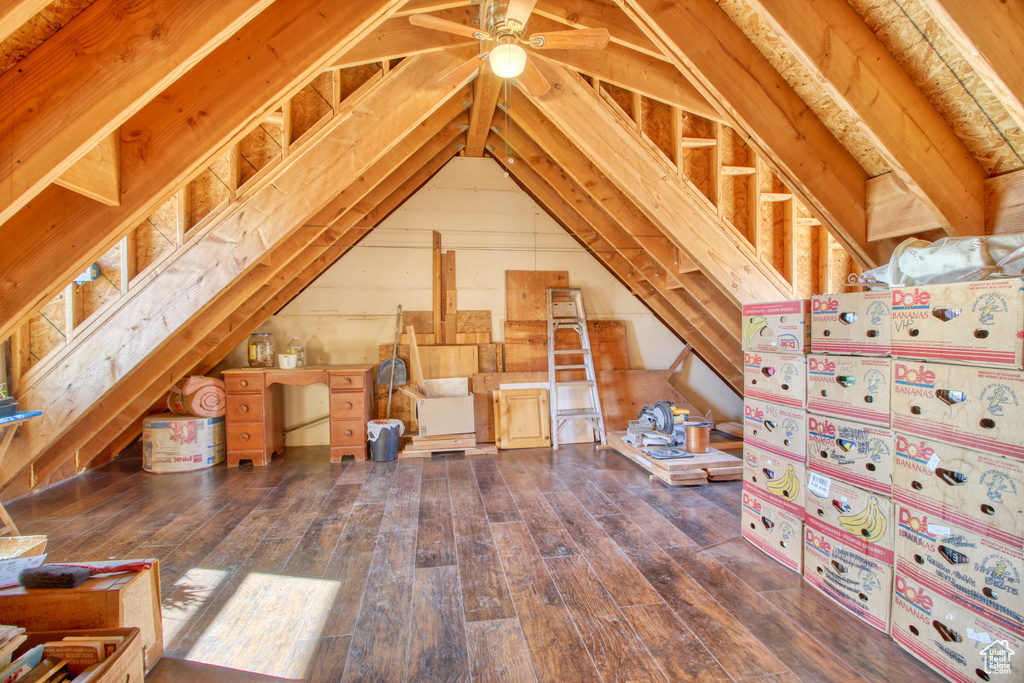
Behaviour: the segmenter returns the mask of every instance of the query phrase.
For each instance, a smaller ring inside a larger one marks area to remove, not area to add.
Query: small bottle
[[[296,337],[292,337],[287,346],[286,353],[293,354],[296,356],[296,366],[300,367],[305,365],[305,349],[300,340]]]

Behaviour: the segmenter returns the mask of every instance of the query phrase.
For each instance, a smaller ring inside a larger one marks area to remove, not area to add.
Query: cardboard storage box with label
[[[755,447],[766,453],[806,461],[806,413],[803,409],[793,408],[748,398],[744,402],[744,443]]]
[[[983,453],[920,437],[896,432],[893,500],[931,515],[936,515],[970,531],[1015,548],[1024,548],[1024,461]]]
[[[743,327],[743,350],[774,353],[805,354],[810,351],[810,301],[806,299],[766,303],[747,304],[742,307]]]
[[[891,303],[889,290],[819,295],[811,298],[811,344],[813,353],[856,355],[889,356],[891,349]]]
[[[744,396],[802,409],[806,407],[807,377],[807,365],[806,356],[800,355],[767,353],[747,351],[744,354]]]
[[[941,518],[897,504],[898,530],[896,544],[896,569],[905,575],[920,581],[930,581],[942,586],[950,599],[986,618],[1024,637],[1024,596],[1021,583],[1024,570],[1024,551],[1012,548],[973,533]]]
[[[894,512],[892,502],[889,498],[842,481],[809,470],[805,493],[806,520],[821,528],[827,527],[830,535],[841,540],[845,546],[889,565],[893,565],[894,533]]]
[[[940,587],[930,582],[919,582],[896,571],[894,582],[891,635],[899,644],[934,669],[956,683],[976,683],[980,681],[1021,681],[1024,659],[1019,656],[1024,650],[1024,640],[1008,630],[990,622],[972,612],[962,609],[945,595]]]
[[[890,421],[891,361],[887,358],[822,355],[811,355],[808,359],[808,390],[807,409],[812,412],[889,427]]]
[[[836,417],[808,414],[808,464],[811,469],[829,476],[890,497],[892,492],[894,441],[892,431],[888,428],[845,420]]]
[[[879,630],[888,633],[889,629],[893,570],[891,565],[879,559],[862,554],[834,534],[828,526],[812,519],[805,524],[804,563],[804,575],[806,580],[832,600],[858,618]]]
[[[801,519],[787,513],[772,503],[768,494],[746,481],[742,492],[742,536],[752,544],[773,559],[796,572],[802,572],[803,562],[803,523]]]
[[[804,460],[785,458],[770,454],[751,446],[745,446],[744,451],[744,481],[753,485],[769,495],[771,502],[797,518],[803,519],[805,513],[803,488],[806,474]]]
[[[892,290],[893,325],[892,330],[892,355],[904,358],[930,360],[990,367],[1024,368],[1024,277],[994,280],[897,288]]]
[[[938,440],[968,448],[1024,460],[1024,372],[893,359],[892,426],[893,430]]]

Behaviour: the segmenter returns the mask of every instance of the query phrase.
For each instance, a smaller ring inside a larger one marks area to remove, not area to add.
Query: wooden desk
[[[281,386],[304,386],[319,383],[327,384],[330,390],[330,446],[331,462],[340,462],[343,455],[352,455],[358,460],[367,460],[366,422],[369,418],[373,387],[373,365],[319,365],[286,370],[278,368],[242,368],[225,370],[227,462],[228,467],[237,466],[240,460],[249,459],[256,466],[269,465],[273,452],[281,452],[284,441],[280,407],[281,401]]]

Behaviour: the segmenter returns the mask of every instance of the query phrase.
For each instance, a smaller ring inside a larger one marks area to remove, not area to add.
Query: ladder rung
[[[574,364],[572,365],[555,365],[554,367],[555,371],[566,370],[574,370],[587,369],[588,366],[584,364]]]
[[[564,349],[560,350],[555,350],[554,353],[556,355],[572,355],[587,354],[591,353],[591,349]]]
[[[596,418],[601,417],[600,413],[591,409],[568,409],[566,410],[559,410],[556,414],[556,418],[560,418],[564,417],[569,418],[577,418],[581,419]]]
[[[592,380],[580,380],[576,381],[556,381],[552,383],[558,386],[592,386],[596,385],[596,381]]]
[[[552,318],[553,323],[556,327],[559,326],[581,325],[585,322],[583,318],[575,317],[565,317],[561,318],[557,317]]]

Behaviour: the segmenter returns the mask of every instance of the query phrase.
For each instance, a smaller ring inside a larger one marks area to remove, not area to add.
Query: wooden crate
[[[124,639],[113,654],[104,661],[89,681],[93,683],[126,683],[130,681],[144,681],[144,662],[141,631],[137,628],[114,628],[110,629],[31,631],[26,633],[27,639],[14,653],[14,660],[33,647],[52,641],[58,641],[69,636],[103,637],[120,636]]]

